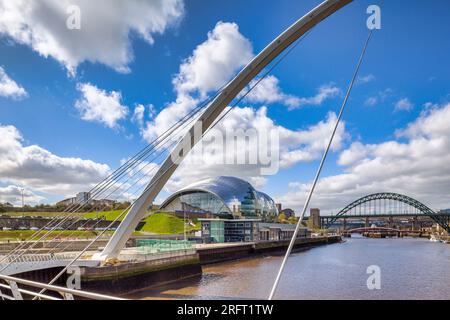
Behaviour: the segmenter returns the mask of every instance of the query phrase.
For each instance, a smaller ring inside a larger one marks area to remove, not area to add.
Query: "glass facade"
[[[259,241],[258,226],[259,220],[233,219],[200,219],[202,226],[202,238],[205,243],[241,242]]]
[[[223,221],[212,221],[208,224],[210,224],[210,236],[213,241],[214,242],[216,242],[220,243],[225,242],[225,226]]]
[[[188,206],[189,211],[209,212],[217,214],[230,214],[228,207],[219,199],[214,195],[209,193],[203,192],[193,191],[195,192],[189,192],[180,195],[180,201]]]
[[[161,253],[175,251],[193,249],[195,248],[195,242],[190,241],[178,240],[173,240],[151,239],[140,239],[136,240],[137,247],[140,252],[145,254],[154,253]]]
[[[266,194],[256,190],[251,184],[241,179],[234,177],[221,176],[214,178],[203,180],[190,185],[178,191],[168,198],[161,206],[161,210],[173,211],[184,210],[210,213],[216,216],[223,217],[231,215],[249,218],[262,218],[279,215],[274,200]]]

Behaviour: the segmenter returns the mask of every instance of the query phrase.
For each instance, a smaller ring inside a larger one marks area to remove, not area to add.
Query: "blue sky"
[[[120,161],[134,154],[146,145],[141,126],[131,119],[137,103],[145,106],[144,123],[150,122],[179,95],[172,81],[180,71],[180,67],[207,38],[219,21],[236,24],[239,34],[251,43],[252,54],[256,54],[276,36],[320,1],[202,1],[196,0],[185,2],[175,1],[180,8],[177,17],[164,17],[167,23],[160,31],[150,32],[151,42],[133,28],[125,29],[129,46],[125,46],[130,57],[125,65],[130,69],[126,74],[102,61],[109,50],[113,53],[118,47],[101,37],[92,42],[83,42],[83,36],[74,35],[75,47],[64,43],[46,56],[37,46],[39,32],[55,32],[51,23],[43,24],[43,30],[32,26],[43,16],[30,14],[23,23],[29,23],[28,32],[37,38],[35,44],[20,39],[9,21],[0,23],[0,64],[8,78],[26,91],[26,95],[15,97],[10,94],[0,94],[0,126],[14,126],[23,138],[21,147],[36,146],[60,158],[79,158],[114,169],[120,165]],[[449,43],[450,24],[447,18],[450,6],[447,0],[423,1],[383,1],[382,6],[382,29],[375,32],[360,72],[360,80],[354,88],[344,116],[345,126],[341,145],[330,156],[322,175],[331,181],[324,180],[312,204],[332,210],[370,191],[390,191],[410,194],[437,208],[448,205],[449,184],[441,181],[423,183],[423,177],[400,171],[397,181],[385,176],[363,177],[357,176],[368,162],[394,166],[390,159],[432,172],[430,177],[449,177],[448,166],[437,163],[431,168],[421,168],[427,154],[411,158],[415,139],[429,139],[428,145],[446,138],[448,126],[431,134],[424,125],[414,134],[398,134],[410,124],[419,126],[438,114],[447,115],[450,76]],[[330,111],[337,112],[368,31],[365,25],[367,6],[379,1],[360,1],[350,4],[318,25],[286,59],[272,73],[278,80],[278,87],[284,94],[301,99],[316,96],[322,86],[337,88],[342,93],[331,95],[319,103],[302,105],[291,111],[283,102],[245,101],[238,106],[253,108],[267,107],[267,116],[277,125],[293,131],[307,130],[325,120]],[[84,180],[69,176],[67,181],[55,182],[58,188],[46,188],[43,184],[52,184],[52,180],[42,178],[42,172],[36,173],[39,179],[33,179],[33,168],[19,165],[11,171],[4,158],[0,169],[0,200],[14,200],[18,192],[11,186],[26,187],[29,201],[53,202],[82,188]],[[289,206],[299,208],[308,185],[314,174],[320,152],[315,151],[312,161],[297,161],[281,169],[277,175],[265,177],[258,187]],[[76,103],[83,99],[79,84],[88,84],[109,94],[113,91],[120,93],[120,105],[128,109],[127,115],[117,121],[112,127],[98,121],[86,121]],[[83,10],[98,10],[101,22],[102,3],[86,5],[86,1],[79,1],[82,11],[82,29],[68,34],[90,32],[83,27],[84,19],[91,18]],[[339,161],[345,152],[350,153],[355,143],[361,145],[366,158],[348,162]],[[383,152],[385,144],[392,141],[410,148],[403,157]],[[74,74],[70,74],[64,55],[77,58]],[[434,157],[448,159],[444,144],[438,146]],[[180,172],[176,186],[193,181],[192,175],[184,177]],[[0,14],[21,9],[5,6],[6,1],[0,1]],[[93,52],[89,57],[96,57],[97,62],[84,61],[83,50]],[[59,172],[45,160],[49,176]],[[101,57],[94,47],[98,43],[102,52]],[[106,168],[94,167],[88,170],[101,171]],[[149,114],[149,105],[153,105],[153,115]],[[353,176],[347,181],[344,175],[349,173]],[[163,191],[159,199],[163,199],[168,193]],[[434,185],[440,185],[439,190],[432,190]],[[235,72],[241,67],[237,62]],[[47,0],[48,7],[54,1]],[[70,4],[78,1],[62,1]],[[87,179],[87,185],[95,182]]]

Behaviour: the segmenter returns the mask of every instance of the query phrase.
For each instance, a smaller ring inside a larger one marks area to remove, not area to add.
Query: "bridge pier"
[[[412,222],[411,230],[414,231],[417,229],[417,216],[414,216]]]
[[[370,227],[370,219],[371,218],[367,217],[365,219],[365,226],[366,228]]]
[[[394,224],[393,217],[391,216],[389,216],[388,221],[388,226],[389,228],[393,228]]]

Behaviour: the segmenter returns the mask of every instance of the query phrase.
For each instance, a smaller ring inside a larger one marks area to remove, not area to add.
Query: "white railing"
[[[4,284],[0,282],[0,298],[8,300],[24,300],[23,295],[44,300],[74,300],[74,297],[97,300],[127,300],[122,298],[100,294],[57,286],[37,282],[14,277],[4,275],[0,275],[0,280],[4,280]],[[49,292],[57,293],[59,294],[54,296],[52,295],[39,293],[43,289]],[[20,288],[19,285],[27,286],[28,289]],[[11,295],[4,293],[5,288]],[[37,291],[33,291],[32,289],[37,289]]]

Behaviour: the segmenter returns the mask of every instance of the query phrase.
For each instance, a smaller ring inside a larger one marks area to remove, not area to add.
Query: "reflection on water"
[[[276,295],[279,299],[450,299],[450,245],[431,242],[425,239],[402,238],[384,239],[353,238],[343,243],[318,247],[292,255],[287,264]],[[203,274],[200,278],[182,281],[172,285],[139,293],[135,298],[160,299],[266,299],[269,293],[282,258],[281,256],[270,256],[211,265],[203,268]],[[369,265],[378,265],[381,270],[381,290],[368,290],[366,284],[368,276],[366,270]]]

